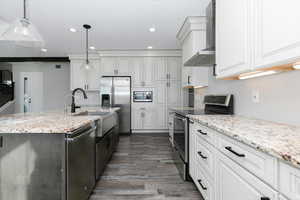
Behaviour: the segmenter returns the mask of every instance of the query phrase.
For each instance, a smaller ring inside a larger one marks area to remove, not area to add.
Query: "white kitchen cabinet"
[[[104,76],[125,76],[129,75],[129,71],[131,64],[131,58],[129,57],[102,57],[101,60],[101,66],[100,71],[103,77]]]
[[[152,61],[153,59],[153,57],[146,57],[142,60],[144,60],[144,64],[142,68],[142,77],[143,85],[141,86],[148,87],[152,87],[154,83],[154,66]]]
[[[132,129],[143,129],[143,121],[145,114],[145,109],[142,107],[133,107],[132,110]]]
[[[166,68],[167,78],[170,80],[179,80],[181,79],[181,75],[182,61],[181,57],[167,57],[165,60],[166,66],[167,70]]]
[[[255,24],[254,30],[256,30],[255,35],[256,37],[254,41],[256,41],[255,46],[254,67],[257,68],[265,67],[269,67],[281,64],[284,64],[300,60],[300,26],[299,28],[300,11],[299,13],[300,2],[296,0],[278,0],[274,1],[270,0],[255,0],[254,14],[255,18]]]
[[[95,67],[94,68],[87,70],[83,68],[82,67],[82,66],[85,61],[80,59],[73,59],[75,60],[71,60],[71,90],[75,89],[76,88],[81,88],[85,90],[91,90],[89,91],[97,90],[100,88],[99,81],[100,83],[100,78],[101,76],[99,70],[100,61],[95,59],[90,59],[91,64]]]
[[[167,69],[165,63],[165,58],[163,57],[154,57],[151,59],[152,63],[155,77],[154,78],[155,81],[167,80],[168,78]]]
[[[153,130],[158,129],[165,129],[167,128],[166,125],[165,117],[166,113],[166,107],[163,105],[153,105],[151,106],[147,106],[146,108],[144,120],[144,129],[149,129]]]
[[[218,162],[217,173],[217,182],[216,180],[218,190],[217,195],[217,200],[239,200],[243,199],[256,200],[260,200],[264,198],[268,198],[270,200],[278,200],[278,193],[270,187],[241,167],[225,156],[218,152],[217,158],[218,156],[217,164]]]
[[[279,186],[283,194],[292,200],[299,200],[300,198],[300,172],[299,168],[295,168],[282,162],[280,162],[279,167],[279,177],[280,181]]]
[[[252,1],[246,0],[216,0],[216,64],[217,64],[216,68],[218,77],[224,77],[233,75],[252,70],[251,69],[251,41],[250,24],[251,10],[250,10]]]
[[[100,72],[102,76],[111,76],[115,75],[115,71],[117,68],[117,62],[115,57],[102,57],[101,60]]]
[[[143,81],[144,75],[143,71],[144,67],[144,62],[143,58],[132,58],[132,62],[129,71],[131,75],[132,79],[132,83],[133,87],[138,87],[143,86]]]
[[[154,95],[155,103],[158,104],[167,104],[167,98],[168,82],[166,81],[157,81],[156,84],[156,88],[154,92],[155,92]]]
[[[238,75],[245,72],[254,71],[258,69],[267,68],[299,61],[300,57],[300,38],[299,40],[300,29],[298,25],[300,14],[297,9],[300,5],[300,1],[290,0],[286,1],[282,0],[275,1],[269,0],[227,0],[226,2],[222,0],[216,0],[216,69],[218,78],[224,78]]]

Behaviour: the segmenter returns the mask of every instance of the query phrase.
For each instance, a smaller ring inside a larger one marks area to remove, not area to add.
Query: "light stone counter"
[[[299,168],[300,166],[300,127],[296,126],[255,119],[252,119],[240,116],[212,115],[187,115],[190,119],[203,125],[213,129],[221,133],[241,142],[278,158],[286,161],[292,165]]]

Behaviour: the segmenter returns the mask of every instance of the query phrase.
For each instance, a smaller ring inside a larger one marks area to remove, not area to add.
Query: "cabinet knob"
[[[228,146],[227,146],[224,148],[233,154],[239,157],[245,157],[245,154],[241,154],[233,150],[232,147]],[[263,199],[262,198],[266,198],[264,197],[260,198],[262,199],[261,200],[268,200],[268,197],[267,199]]]

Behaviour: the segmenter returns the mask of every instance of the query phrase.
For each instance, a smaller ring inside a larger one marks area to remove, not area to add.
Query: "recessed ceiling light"
[[[151,32],[155,32],[156,31],[155,27],[150,27],[152,28],[149,28],[150,33]]]
[[[74,33],[78,31],[74,28],[70,28],[69,31]]]
[[[47,52],[47,49],[43,48],[40,50],[43,52]]]
[[[93,46],[88,47],[92,50],[93,50],[97,49]]]
[[[146,47],[149,49],[153,49],[153,47],[151,46]]]

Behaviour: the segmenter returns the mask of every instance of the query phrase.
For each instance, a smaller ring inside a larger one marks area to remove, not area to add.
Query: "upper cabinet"
[[[300,37],[299,39],[300,30],[298,21],[300,14],[297,9],[300,5],[300,1],[290,0],[285,1],[283,0],[274,1],[268,0],[228,0],[225,2],[222,0],[216,0],[216,70],[218,78],[224,78],[238,75],[242,73],[264,68],[268,68],[279,65],[291,63],[300,60]]]
[[[125,76],[129,75],[129,69],[131,64],[131,60],[130,57],[102,57],[101,60],[101,75],[104,76]]]
[[[177,35],[177,38],[180,42],[182,46],[182,79],[181,77],[182,83],[182,87],[199,87],[208,86],[208,75],[209,67],[205,66],[195,66],[191,67],[183,65],[192,58],[196,54],[200,51],[206,48],[206,17],[187,17]]]
[[[250,8],[250,0],[216,0],[216,62],[217,66],[216,67],[218,76],[228,76],[243,72],[251,70],[249,68],[251,65],[250,54],[251,50],[250,43],[250,20],[249,22],[250,14],[249,10]]]
[[[72,90],[76,88],[81,88],[85,90],[91,90],[89,91],[98,90],[100,86],[99,84],[100,82],[100,77],[99,73],[100,69],[100,59],[94,58],[90,59],[90,61],[93,66],[94,67],[88,70],[84,69],[82,66],[85,61],[83,58],[74,58],[76,59],[71,58],[70,66],[71,68],[71,75],[70,79],[71,83],[71,90]]]

